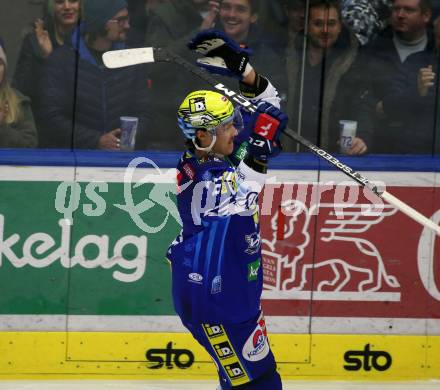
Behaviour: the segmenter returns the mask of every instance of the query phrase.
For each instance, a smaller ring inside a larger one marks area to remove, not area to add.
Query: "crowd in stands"
[[[372,153],[391,154],[440,154],[438,69],[440,41],[440,0],[46,0],[40,18],[33,21],[32,29],[24,35],[17,62],[11,66],[7,59],[7,42],[0,41],[0,148],[66,148],[120,150],[120,116],[133,116],[139,119],[135,148],[139,150],[180,150],[183,142],[177,134],[176,108],[190,90],[208,87],[203,81],[174,64],[147,64],[117,69],[106,69],[101,56],[106,51],[132,47],[152,46],[169,48],[194,63],[196,57],[185,45],[200,30],[213,28],[224,31],[229,37],[252,50],[251,63],[258,71],[267,76],[279,90],[283,109],[289,115],[289,126],[309,140],[332,153],[340,152],[340,120],[357,121],[357,132],[347,153],[356,156]],[[283,147],[286,152],[304,152],[297,143],[285,137]],[[220,81],[236,90],[236,80],[219,77]]]

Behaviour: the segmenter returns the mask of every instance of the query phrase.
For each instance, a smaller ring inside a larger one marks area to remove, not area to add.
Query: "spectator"
[[[258,15],[257,0],[223,0],[220,5],[218,27],[224,31],[228,36],[238,43],[249,47],[252,51],[251,61],[259,70],[263,75],[267,75],[283,96],[285,82],[284,63],[283,59],[284,49],[282,44],[271,37],[260,28],[258,24]]]
[[[25,95],[31,98],[34,115],[38,113],[39,96],[38,95],[39,83],[42,73],[42,67],[55,48],[59,47],[65,44],[72,31],[78,25],[80,10],[80,0],[47,0],[45,4],[46,11],[43,19],[37,19],[34,23],[34,30],[26,35],[23,41],[20,51],[13,79],[13,85]]]
[[[130,18],[130,29],[128,33],[127,40],[127,44],[131,47],[140,47],[145,46],[145,39],[151,12],[158,4],[162,3],[167,0],[127,0],[128,6],[128,10]]]
[[[179,1],[169,0],[163,4],[159,4],[152,13],[147,34],[148,45],[166,47],[182,55],[193,62],[195,57],[187,48],[187,42],[200,30],[215,27],[219,29],[224,29],[229,36],[250,47],[254,51],[251,60],[262,73],[270,75],[275,85],[279,87],[284,85],[282,73],[284,69],[282,62],[282,50],[275,52],[276,41],[268,39],[256,25],[258,17],[256,10],[257,0],[235,0],[211,1],[204,0]],[[180,140],[169,133],[172,128],[173,133],[178,130],[174,121],[175,113],[170,109],[182,101],[186,95],[188,90],[206,88],[206,84],[197,77],[182,71],[180,67],[173,64],[167,65],[165,73],[163,65],[153,64],[151,73],[152,87],[155,98],[153,102],[155,112],[162,118],[161,122],[162,128],[154,134],[153,143],[154,148],[181,149]],[[228,78],[223,78],[222,82],[227,85],[235,87]]]
[[[147,4],[148,24],[145,41],[147,46],[165,47],[181,55],[193,63],[194,57],[187,48],[187,43],[198,31],[212,27],[218,13],[220,0],[177,0],[155,1],[148,0]],[[175,64],[167,64],[165,68],[163,64],[150,64],[149,68],[153,95],[152,106],[153,112],[161,118],[159,129],[152,134],[150,145],[154,149],[169,149],[180,150],[182,146],[180,138],[175,136],[178,130],[176,123],[174,108],[180,104],[189,89],[202,89],[207,87],[196,76],[183,72],[181,67]]]
[[[6,73],[7,69],[7,59],[2,40],[0,38],[0,148],[21,148],[26,147],[31,148],[37,146],[37,134],[30,105],[29,98],[24,96],[18,91],[11,87],[7,79]]]
[[[129,20],[126,1],[122,0],[85,0],[83,10],[84,23],[72,33],[72,45],[66,45],[56,50],[48,60],[44,70],[42,99],[45,122],[44,135],[41,139],[41,144],[48,147],[66,148],[72,145],[76,148],[120,150],[120,116],[126,115],[139,117],[138,135],[136,142],[136,149],[146,148],[147,110],[149,110],[146,74],[143,66],[139,66],[116,69],[106,69],[102,62],[102,55],[105,51],[124,48],[127,30],[129,29]]]
[[[371,89],[370,99],[374,110],[374,122],[373,126],[375,136],[374,145],[374,153],[396,153],[401,133],[404,124],[400,115],[392,116],[384,112],[383,100],[392,78],[401,71],[402,65],[410,54],[427,50],[432,50],[434,43],[432,35],[428,28],[431,17],[431,0],[393,0],[390,27],[384,30],[371,44],[367,45],[363,61],[366,66],[363,73],[370,77]]]
[[[398,117],[403,124],[401,129],[396,137],[396,142],[393,146],[393,153],[405,154],[409,153],[422,154],[440,153],[439,145],[434,144],[439,141],[437,110],[438,103],[438,68],[439,59],[438,55],[440,43],[436,38],[436,50],[426,50],[410,55],[392,81],[391,86],[384,98],[383,103],[385,114],[391,117]],[[434,31],[437,39],[440,28],[440,17],[434,23]]]
[[[376,37],[376,35],[387,27],[389,18],[391,11],[391,6],[392,0],[342,0],[342,15],[344,23],[355,33],[361,45],[365,45]]]
[[[276,39],[277,43],[285,48],[287,44],[288,32],[288,18],[285,5],[286,0],[273,0],[269,1],[265,0],[259,0],[255,6],[258,13],[258,24],[261,29],[268,33]]]
[[[156,6],[152,11],[147,30],[146,39],[147,45],[162,47],[166,46],[176,52],[183,54],[187,54],[186,43],[200,30],[207,29],[213,27],[218,14],[220,4],[220,0],[169,0]]]
[[[291,49],[293,44],[298,33],[304,30],[305,22],[306,0],[286,0],[286,11],[288,19],[288,44]]]
[[[358,42],[353,33],[342,26],[340,14],[339,3],[335,0],[310,0],[309,7],[309,15],[307,27],[308,33],[304,56],[303,51],[304,34],[298,34],[296,38],[295,47],[288,53],[287,66],[289,89],[287,102],[290,122],[304,137],[326,149],[332,151],[338,150],[339,130],[339,120],[358,120],[357,136],[354,138],[352,146],[348,153],[352,155],[365,154],[370,147],[371,137],[369,114],[364,101],[366,87],[362,81],[363,76],[358,70],[358,65],[356,61],[358,54]],[[293,151],[298,150],[297,145],[286,139],[283,144],[287,150]]]

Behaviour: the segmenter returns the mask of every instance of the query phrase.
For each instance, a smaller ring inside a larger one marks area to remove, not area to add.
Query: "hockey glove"
[[[269,103],[261,103],[258,107],[256,112],[252,114],[249,124],[250,128],[252,131],[249,137],[249,155],[261,161],[266,161],[270,158],[277,156],[281,151],[282,147],[280,141],[281,132],[285,129],[288,121],[287,115]]]
[[[227,36],[224,32],[211,29],[205,30],[197,34],[188,44],[189,48],[205,56],[197,60],[198,65],[212,73],[223,75],[231,77],[235,77],[241,80],[250,73],[253,68],[249,63],[249,57],[251,50],[241,47],[233,40]]]

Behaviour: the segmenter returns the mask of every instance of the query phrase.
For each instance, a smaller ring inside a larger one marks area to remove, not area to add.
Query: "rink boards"
[[[212,379],[216,377],[215,367],[209,356],[187,333],[145,333],[71,332],[67,334],[62,332],[1,332],[0,337],[0,379],[36,378],[67,378],[160,379]],[[342,335],[298,335],[270,334],[269,341],[277,360],[280,373],[284,379],[297,379],[391,380],[406,380],[439,378],[440,368],[440,336]]]
[[[0,378],[48,377],[95,378],[215,378],[215,368],[209,357],[184,330],[174,313],[171,300],[169,264],[164,260],[165,249],[180,229],[175,203],[175,171],[170,168],[159,168],[144,159],[128,168],[88,166],[0,166]],[[274,170],[261,198],[261,214],[264,285],[263,306],[266,315],[270,342],[283,377],[379,380],[440,378],[440,240],[429,231],[355,186],[338,173],[302,168]],[[440,223],[440,164],[436,160],[417,170],[377,169],[365,158],[372,171],[364,172],[366,176],[387,184],[387,190],[435,221]]]

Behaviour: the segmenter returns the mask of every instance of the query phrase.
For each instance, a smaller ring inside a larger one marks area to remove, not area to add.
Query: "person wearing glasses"
[[[41,135],[41,145],[46,147],[119,150],[121,133],[120,124],[120,116],[138,117],[139,121],[135,148],[144,148],[147,123],[148,98],[147,75],[143,65],[118,69],[108,69],[103,65],[102,56],[105,51],[124,49],[127,32],[130,27],[126,0],[84,0],[82,22],[72,33],[70,45],[65,45],[54,52],[47,61],[42,81],[42,112],[45,123]]]
[[[52,54],[53,50],[65,44],[72,31],[79,23],[80,11],[81,4],[79,0],[47,0],[44,5],[43,18],[38,18],[32,23],[33,30],[25,35],[20,51],[13,78],[13,86],[31,99],[32,108],[34,115],[37,115],[39,110],[39,81],[41,77],[42,68],[47,58]],[[38,116],[36,118],[38,127]]]

